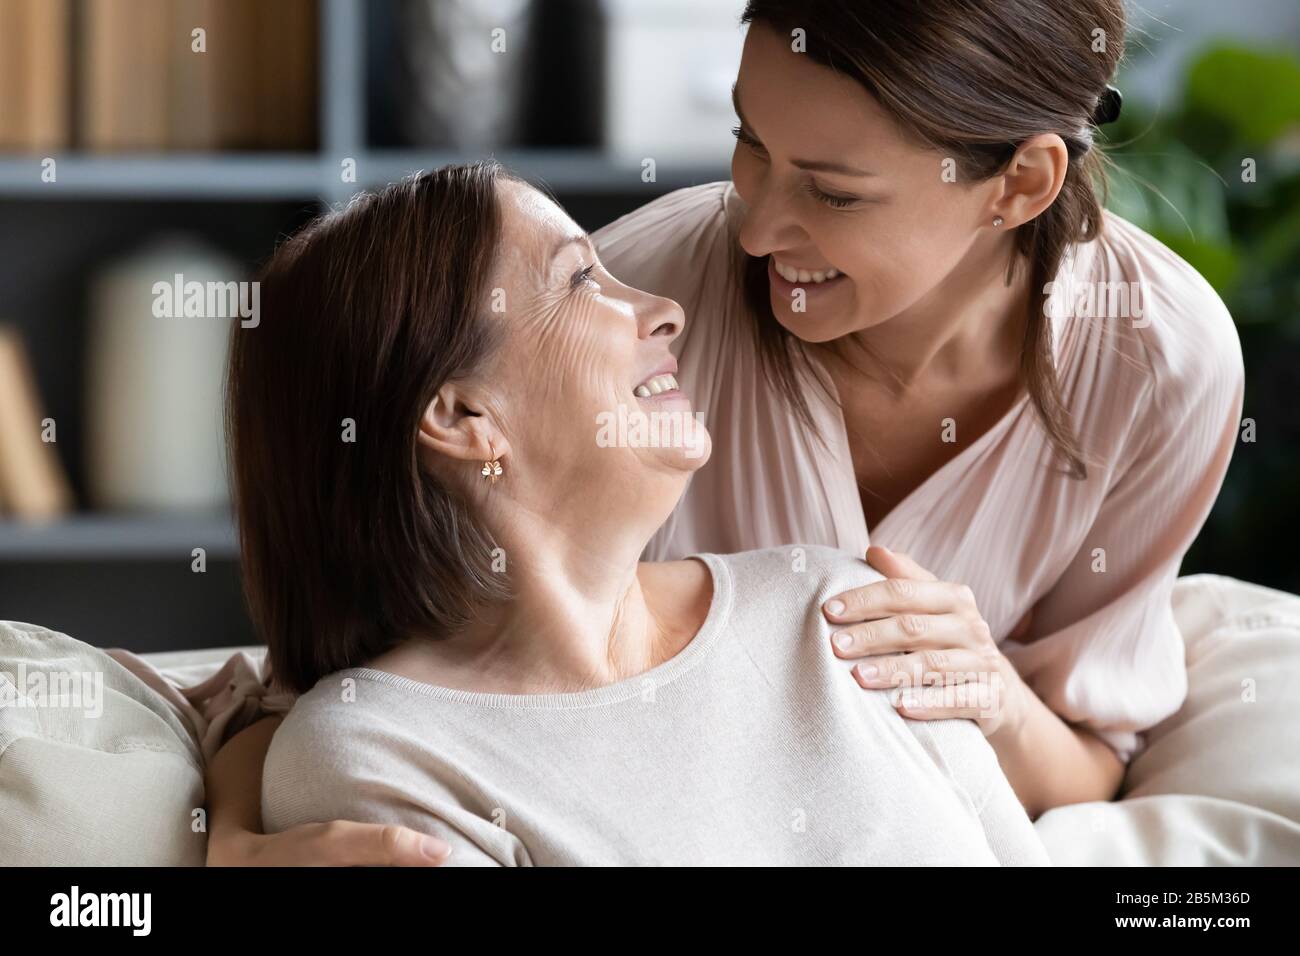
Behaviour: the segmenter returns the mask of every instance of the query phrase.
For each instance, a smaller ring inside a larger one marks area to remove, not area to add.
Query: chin
[[[621,448],[631,450],[639,459],[657,469],[673,472],[692,472],[706,463],[711,453],[711,437],[685,394],[677,389],[650,397],[634,399],[633,403],[623,402],[596,414],[596,445],[602,448]]]
[[[852,316],[853,321],[847,323],[840,321],[829,321],[825,318],[808,312],[794,312],[788,304],[774,299],[772,303],[773,313],[777,321],[789,332],[802,341],[809,344],[822,344],[881,325],[888,321],[888,317],[871,316],[865,319],[860,316]]]
[[[705,465],[709,459],[712,450],[711,437],[703,425],[697,421],[693,423],[691,432],[682,436],[683,441],[675,442],[670,446],[655,449],[657,459],[669,469],[676,472],[692,473]]]
[[[811,344],[821,344],[844,336],[856,330],[850,326],[846,328],[806,312],[795,312],[787,303],[773,299],[772,305],[773,313],[779,323],[789,332],[801,341]]]
[[[655,450],[660,461],[674,471],[690,474],[704,466],[709,459],[712,449],[711,436],[702,424],[697,419],[691,418],[688,432],[681,433],[672,444]]]
[[[693,471],[697,470],[707,463],[711,454],[711,436],[699,425],[700,434],[694,447],[680,450],[686,467]]]

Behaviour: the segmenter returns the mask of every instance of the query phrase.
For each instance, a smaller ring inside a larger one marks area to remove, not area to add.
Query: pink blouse
[[[1242,405],[1243,365],[1233,320],[1211,286],[1187,264],[1136,226],[1108,213],[1103,236],[1068,255],[1057,280],[1072,298],[1085,282],[1135,283],[1143,315],[1130,318],[1078,318],[1072,308],[1053,311],[1054,346],[1064,399],[1089,464],[1086,480],[1063,476],[1027,395],[990,429],[916,488],[870,533],[876,542],[909,555],[941,578],[970,585],[996,640],[1030,687],[1065,721],[1092,729],[1127,762],[1143,746],[1139,733],[1178,710],[1186,693],[1184,646],[1172,616],[1169,596],[1182,558],[1217,496],[1235,441]],[[740,252],[736,235],[745,205],[728,181],[675,191],[605,226],[592,236],[609,272],[632,285],[679,301],[688,324],[674,344],[681,382],[714,439],[711,461],[693,476],[680,504],[646,549],[646,560],[671,559],[702,551],[725,553],[789,544],[823,544],[862,556],[869,541],[842,416],[809,378],[805,392],[827,446],[806,432],[762,374],[750,316],[735,278]],[[1031,608],[1031,630],[1016,643],[1006,636]],[[802,374],[831,380],[816,362]]]

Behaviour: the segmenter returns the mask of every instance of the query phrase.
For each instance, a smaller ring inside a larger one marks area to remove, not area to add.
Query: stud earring
[[[1003,225],[1004,221],[1003,217],[999,216],[995,216],[991,224],[995,227],[999,227]]]
[[[498,459],[491,444],[489,448],[491,460],[484,461],[480,474],[494,484],[498,478],[502,477],[503,473],[503,469],[501,463]]]

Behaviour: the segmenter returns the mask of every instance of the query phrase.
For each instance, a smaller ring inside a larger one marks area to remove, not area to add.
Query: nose
[[[663,336],[666,343],[674,340],[683,330],[685,322],[684,311],[676,301],[669,298],[643,293],[644,301],[637,305],[636,310],[638,333],[641,338],[649,338],[655,336]]]
[[[750,256],[761,257],[780,250],[792,248],[800,244],[804,238],[803,231],[791,213],[780,191],[771,187],[771,174],[766,174],[747,191],[746,202],[748,208],[739,230],[738,239],[741,246]]]

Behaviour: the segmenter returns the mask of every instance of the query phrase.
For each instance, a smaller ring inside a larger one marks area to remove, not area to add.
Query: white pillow
[[[1082,804],[1052,809],[1035,823],[1055,865],[1300,865],[1300,655],[1300,597],[1218,576],[1198,575],[1178,580],[1173,593],[1173,609],[1185,642],[1189,689],[1183,708],[1146,733],[1146,746],[1131,761],[1118,802]]]
[[[201,759],[193,733],[161,698],[102,651],[58,633],[28,624],[0,621],[0,821],[0,865],[203,865],[206,853],[206,835],[201,813],[204,797]]]

